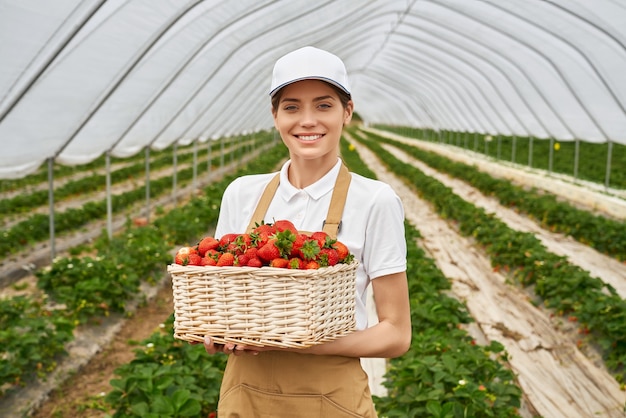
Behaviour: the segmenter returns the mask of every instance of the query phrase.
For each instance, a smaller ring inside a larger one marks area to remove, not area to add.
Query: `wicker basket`
[[[172,277],[175,315],[174,338],[192,342],[202,342],[205,335],[209,335],[217,343],[231,342],[254,346],[303,348],[332,340],[355,330],[355,287],[357,262],[312,270],[295,270],[280,268],[220,267],[168,265]]]

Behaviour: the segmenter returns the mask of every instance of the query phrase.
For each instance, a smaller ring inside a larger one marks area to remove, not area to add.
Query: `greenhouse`
[[[411,345],[406,353],[388,358],[360,356],[378,417],[625,417],[626,405],[626,3],[620,0],[333,0],[326,1],[0,0],[0,309],[0,417],[216,417],[227,355],[208,355],[202,344],[189,344],[176,334],[176,274],[169,274],[179,248],[193,248],[216,231],[224,192],[235,179],[251,174],[278,173],[291,154],[272,109],[270,87],[275,62],[292,51],[309,45],[333,53],[346,65],[354,114],[342,130],[337,153],[352,175],[389,184],[402,203],[406,241],[406,269],[411,321]],[[374,294],[370,285],[367,294],[370,326],[379,323]]]

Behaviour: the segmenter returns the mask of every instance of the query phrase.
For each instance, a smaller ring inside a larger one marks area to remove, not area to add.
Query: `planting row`
[[[75,328],[81,324],[88,324],[112,313],[124,313],[128,301],[136,298],[142,281],[152,282],[162,278],[167,264],[172,261],[171,251],[178,245],[192,243],[202,231],[207,231],[216,220],[221,193],[235,176],[231,175],[206,188],[203,196],[197,197],[183,207],[176,208],[160,216],[153,224],[138,228],[129,223],[123,233],[115,235],[111,241],[105,233],[92,244],[76,247],[69,256],[56,259],[51,266],[36,272],[38,280],[37,285],[43,292],[43,296],[18,296],[0,300],[0,371],[0,393],[22,386],[35,377],[42,377],[55,368],[60,356],[65,352],[65,345],[72,340]],[[278,162],[286,157],[284,147],[277,145],[263,153],[263,158],[257,158],[251,165],[243,166],[235,175],[273,170]],[[191,210],[193,217],[188,216]]]
[[[22,251],[25,245],[33,244],[47,239],[50,233],[49,226],[50,220],[48,214],[35,214],[3,231],[0,243],[0,259]],[[55,232],[59,234],[77,230],[93,220],[106,218],[107,206],[106,198],[98,201],[89,201],[79,208],[71,208],[61,212],[55,213]],[[112,196],[112,213],[120,213],[145,200],[146,193],[144,188],[138,188]],[[170,175],[150,180],[150,191],[151,197],[155,198],[171,191],[173,186]],[[176,173],[177,179],[181,183],[190,181],[198,172],[202,173],[208,169],[208,164],[197,167],[191,166],[180,170]],[[231,160],[235,154],[239,156],[250,149],[249,145],[244,144],[233,148],[231,152]],[[223,165],[224,154],[211,159],[211,166]],[[268,138],[260,138],[255,141],[261,143],[268,143]],[[103,178],[98,179],[104,182]]]
[[[104,190],[106,185],[106,175],[94,168],[90,168],[91,173],[85,169],[82,173],[89,173],[89,175],[67,181],[62,185],[54,188],[54,196],[55,202],[93,192]],[[9,215],[14,214],[26,213],[37,207],[46,206],[48,202],[48,188],[46,187],[30,192],[23,192],[13,197],[0,199],[0,219],[5,218]],[[112,185],[135,179],[143,178],[145,174],[145,159],[139,154],[131,159],[125,160],[120,164],[112,164],[110,179]],[[151,155],[149,163],[151,171],[157,171],[163,168],[168,168],[172,166],[172,150],[167,148],[167,152],[161,151],[156,155]],[[195,157],[192,150],[176,153],[177,164],[191,163],[194,157],[202,161],[208,160],[209,149],[201,149]],[[27,177],[32,181],[39,179],[39,175]],[[43,181],[35,184],[48,186]],[[236,143],[240,146],[246,142]],[[105,166],[101,165],[100,170]],[[210,164],[214,162],[209,160]],[[5,181],[1,183],[9,183]]]
[[[607,143],[592,143],[580,141],[558,141],[546,139],[538,139],[500,135],[495,136],[484,134],[463,132],[439,131],[402,127],[381,126],[380,129],[400,134],[409,137],[455,145],[502,160],[524,165],[570,176],[600,184],[605,184],[607,162],[610,156],[609,186],[616,189],[626,190],[626,173],[623,169],[626,165],[626,145],[616,143],[612,144],[610,155]],[[578,162],[576,156],[577,151],[579,156]]]
[[[534,303],[542,303],[556,313],[578,321],[582,335],[586,335],[587,341],[598,345],[604,354],[605,363],[618,381],[623,384],[625,375],[624,364],[626,357],[626,302],[618,296],[613,288],[580,268],[569,263],[566,258],[550,253],[533,234],[515,231],[493,216],[458,197],[447,187],[418,169],[397,159],[380,145],[386,139],[370,135],[368,139],[359,139],[374,152],[391,170],[414,186],[423,198],[430,201],[442,217],[454,221],[460,233],[471,237],[482,246],[490,257],[493,268],[507,273],[513,281],[527,287],[531,286],[539,299]],[[471,172],[463,171],[463,178],[471,177]]]
[[[546,229],[568,235],[580,242],[620,261],[626,261],[626,223],[621,220],[616,220],[593,214],[587,211],[577,208],[566,202],[560,201],[553,195],[525,189],[515,185],[506,180],[495,178],[473,166],[459,162],[452,161],[433,152],[426,151],[418,147],[377,135],[368,132],[369,137],[377,142],[391,144],[423,162],[436,170],[460,179],[466,182],[486,195],[496,197],[503,206],[513,208],[517,211],[525,214]]]
[[[16,179],[4,179],[0,180],[0,196],[13,193],[37,186],[48,182],[48,169],[46,165],[43,165],[34,173],[22,178]],[[60,179],[73,177],[75,175],[82,176],[102,169],[105,165],[105,155],[103,155],[91,162],[86,164],[71,166],[55,164],[53,168],[53,173],[54,179]],[[124,158],[110,157],[115,164],[129,165],[140,162],[145,163],[144,158],[144,153],[138,153],[132,156]],[[150,150],[150,157],[151,161],[159,160],[163,157],[170,160],[174,151],[174,146],[169,147],[159,151]],[[222,138],[219,143],[220,148],[245,141],[247,139],[240,137],[232,137],[230,138]],[[206,148],[218,146],[216,144],[208,143]],[[256,135],[266,136],[266,133],[257,133]],[[255,140],[255,133],[250,138]]]

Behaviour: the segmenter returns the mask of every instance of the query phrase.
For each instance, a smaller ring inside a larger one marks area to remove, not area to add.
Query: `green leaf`
[[[159,395],[155,395],[152,399],[152,411],[160,415],[170,416],[174,416],[175,409],[170,400],[164,396]]]
[[[194,417],[199,416],[202,408],[200,402],[195,399],[188,399],[178,410],[178,414],[183,417]]]
[[[149,412],[149,407],[147,403],[145,402],[140,402],[135,404],[131,405],[131,411],[136,415],[139,417],[143,417],[147,415]]]
[[[436,417],[440,417],[442,410],[442,408],[439,402],[430,400],[426,404],[426,408],[429,413]]]
[[[177,411],[190,397],[190,391],[186,389],[179,389],[173,393],[171,397],[173,406]]]

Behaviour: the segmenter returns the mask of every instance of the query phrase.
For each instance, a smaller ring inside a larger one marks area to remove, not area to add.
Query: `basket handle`
[[[347,194],[351,180],[351,176],[346,166],[342,163],[340,169],[333,191],[326,219],[324,222],[322,230],[328,234],[331,238],[336,239],[341,225],[341,220]],[[280,173],[277,173],[270,181],[266,187],[254,212],[249,225],[246,231],[251,232],[255,228],[258,222],[263,219],[279,185],[280,181]]]

